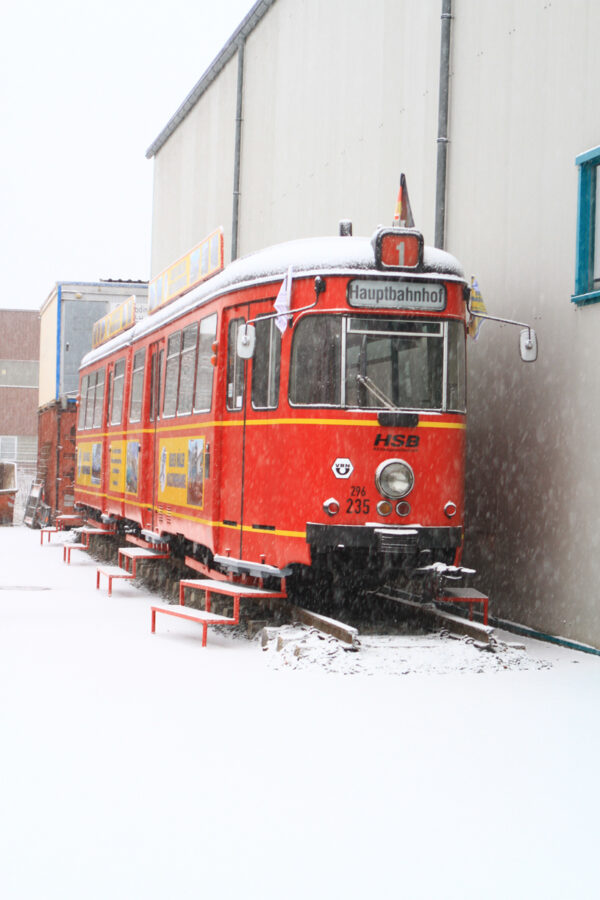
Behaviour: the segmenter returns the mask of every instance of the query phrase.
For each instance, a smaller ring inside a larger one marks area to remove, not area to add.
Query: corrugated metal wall
[[[518,359],[515,329],[485,323],[480,341],[469,350],[469,558],[479,569],[500,614],[514,620],[600,646],[600,618],[596,593],[600,577],[598,513],[600,488],[596,449],[600,438],[596,402],[600,380],[597,351],[600,334],[600,307],[575,308],[569,299],[574,290],[577,201],[577,154],[600,143],[600,106],[597,95],[597,49],[600,38],[600,4],[588,0],[529,0],[525,3],[455,0],[453,30],[448,245],[478,277],[489,311],[532,322],[540,337],[540,357],[535,365],[523,366]]]

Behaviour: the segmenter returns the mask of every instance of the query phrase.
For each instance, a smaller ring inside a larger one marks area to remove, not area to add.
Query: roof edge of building
[[[138,288],[148,288],[148,281],[127,280],[100,279],[96,281],[88,281],[78,280],[72,281],[60,280],[56,282],[46,298],[39,308],[38,313],[40,317],[47,307],[54,298],[58,296],[60,290],[64,288],[70,289],[77,288],[97,288],[101,287],[118,288],[122,287],[127,289]]]
[[[155,156],[196,104],[234,55],[240,45],[267,13],[276,0],[258,0],[201,77],[155,140],[146,151],[145,157],[149,159]]]

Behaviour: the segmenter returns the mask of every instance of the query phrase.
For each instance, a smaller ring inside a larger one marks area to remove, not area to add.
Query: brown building
[[[38,403],[40,328],[39,313],[34,310],[0,309],[0,461],[13,461],[17,463],[17,477],[19,492],[17,507],[22,502],[36,471],[38,419],[37,415]]]
[[[43,501],[50,509],[50,520],[56,515],[73,513],[74,499],[74,485],[76,450],[75,442],[76,420],[76,408],[75,401],[64,402],[58,401],[39,409],[38,416],[39,442],[37,473],[37,480],[43,483]]]

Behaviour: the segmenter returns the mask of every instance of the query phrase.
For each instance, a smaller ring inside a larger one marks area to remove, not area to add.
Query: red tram
[[[169,541],[172,553],[189,556],[220,572],[279,576],[311,570],[366,574],[382,581],[393,569],[409,571],[434,562],[458,565],[462,554],[466,423],[465,352],[468,288],[460,265],[449,253],[424,247],[421,233],[413,229],[380,228],[371,239],[345,236],[288,242],[242,258],[89,353],[82,361],[77,433],[76,503],[92,517],[109,519],[149,541]]]

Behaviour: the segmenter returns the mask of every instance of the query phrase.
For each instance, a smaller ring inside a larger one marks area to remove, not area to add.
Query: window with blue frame
[[[600,147],[596,147],[576,157],[576,164],[579,168],[579,182],[576,259],[575,290],[572,301],[579,305],[583,305],[600,301]]]

